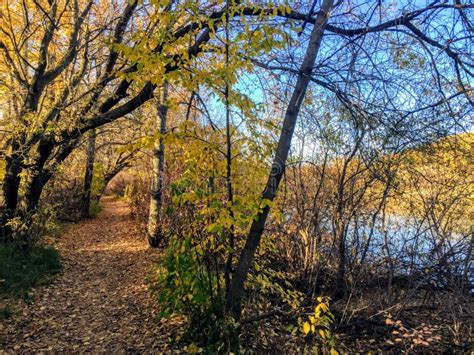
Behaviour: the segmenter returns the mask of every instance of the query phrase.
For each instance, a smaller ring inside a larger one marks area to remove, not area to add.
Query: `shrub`
[[[39,246],[35,246],[27,253],[19,250],[12,245],[8,244],[0,243],[0,295],[12,295],[22,297],[27,297],[29,292],[32,287],[49,280],[53,274],[59,271],[60,267],[60,261],[58,251],[51,247]]]
[[[321,343],[323,347],[321,349],[323,353],[329,353],[332,355],[337,355],[338,353],[335,349],[335,343],[336,339],[332,330],[335,319],[329,308],[329,304],[330,300],[329,297],[318,297],[316,306],[313,313],[309,315],[307,320],[303,322],[300,318],[299,322],[301,325],[301,330],[305,336],[309,337],[311,336],[317,338]],[[317,346],[315,349],[317,354],[319,352]]]
[[[178,316],[185,316],[187,321],[182,335],[179,339],[181,344],[186,346],[189,351],[194,348],[207,353],[223,353],[238,349],[238,341],[236,324],[230,316],[226,316],[224,309],[223,295],[219,286],[219,282],[214,274],[210,273],[199,261],[200,256],[192,246],[190,238],[182,240],[175,237],[171,240],[166,252],[165,260],[157,269],[157,279],[151,286],[151,291],[157,298],[160,311],[157,320]]]
[[[90,204],[90,207],[89,212],[92,217],[96,217],[102,210],[102,206],[99,200],[92,200]]]
[[[48,218],[52,218],[59,221],[68,222],[76,222],[82,219],[81,212],[83,188],[82,180],[78,179],[69,179],[65,176],[57,175],[45,189],[45,192],[41,201],[40,208],[42,214],[46,214]]]

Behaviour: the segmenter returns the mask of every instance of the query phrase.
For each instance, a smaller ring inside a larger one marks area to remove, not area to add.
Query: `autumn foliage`
[[[139,265],[150,295],[140,294],[139,303],[157,319],[151,328],[162,327],[170,335],[163,350],[216,353],[265,352],[438,351],[470,351],[472,319],[474,218],[473,59],[473,5],[457,1],[445,2],[298,1],[48,0],[5,0],[0,7],[0,263],[7,265],[0,281],[0,290],[9,290],[20,275],[13,268],[38,269],[21,289],[28,289],[57,270],[57,255],[44,244],[54,244],[73,261],[80,257],[71,234],[63,229],[66,222],[81,231],[97,227],[108,247],[92,232],[77,239],[96,252],[109,254],[116,245],[134,245],[140,258],[149,259],[141,241],[150,245],[157,257],[153,266]],[[119,280],[114,265],[128,265],[131,251],[123,249],[105,259],[104,270]],[[94,281],[101,275],[99,257],[84,250],[94,263]],[[93,308],[99,306],[89,283],[87,288]],[[158,345],[146,330],[146,344]],[[74,267],[61,276],[82,274]],[[142,352],[146,345],[132,339]]]

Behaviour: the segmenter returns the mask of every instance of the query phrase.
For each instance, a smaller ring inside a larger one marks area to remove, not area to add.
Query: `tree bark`
[[[168,95],[168,84],[166,81],[162,87],[162,92],[159,96],[157,105],[159,120],[160,118],[160,135],[159,140],[155,143],[153,159],[153,172],[150,198],[148,222],[147,229],[147,236],[148,242],[151,247],[157,247],[162,239],[162,233],[160,223],[162,204],[163,179],[165,159],[165,149],[163,141],[163,136],[166,132],[168,107],[167,103]]]
[[[31,170],[32,175],[30,179],[27,183],[25,194],[25,202],[24,211],[25,215],[29,215],[34,214],[38,205],[42,191],[45,185],[50,178],[48,172],[44,168],[46,163],[54,148],[54,142],[51,140],[41,140],[37,148],[38,158]]]
[[[55,152],[55,157],[52,161],[48,162],[49,157],[54,149],[54,142],[50,141],[43,141],[39,144],[38,149],[39,157],[32,169],[33,173],[32,177],[26,182],[25,191],[24,205],[16,210],[15,217],[20,217],[23,224],[25,224],[28,228],[16,237],[18,237],[17,244],[24,250],[31,248],[32,244],[30,229],[33,225],[33,218],[38,207],[43,189],[52,177],[57,168],[69,155],[77,146],[78,139],[64,146],[59,150]]]
[[[284,117],[283,125],[276,152],[266,186],[261,196],[261,200],[266,200],[273,201],[284,172],[287,158],[290,150],[291,142],[297,119],[310,79],[312,70],[317,56],[330,12],[333,6],[333,0],[324,0],[315,22],[302,65],[298,74],[296,84]],[[253,261],[255,253],[259,245],[270,209],[267,203],[262,211],[258,213],[257,217],[251,226],[245,245],[243,249],[227,294],[227,309],[236,320],[240,319],[241,313],[241,302],[244,291],[244,284]]]
[[[20,184],[21,179],[20,174],[22,170],[20,163],[20,157],[15,153],[6,159],[5,175],[3,181],[2,187],[3,197],[3,204],[2,213],[0,217],[0,235],[3,239],[7,239],[11,237],[11,229],[8,223],[15,215],[18,203],[18,200]]]
[[[26,203],[26,211],[25,213],[31,216],[35,213],[39,203],[43,189],[52,177],[57,168],[70,154],[76,147],[78,143],[78,139],[64,146],[56,152],[54,160],[47,165],[46,163],[49,158],[54,147],[54,145],[51,141],[50,144],[46,143],[39,151],[41,155],[36,167],[36,173],[30,181],[26,189],[25,197]]]
[[[84,219],[90,217],[90,211],[91,193],[93,174],[94,170],[94,166],[96,151],[95,145],[96,141],[96,133],[94,128],[89,132],[87,152],[86,166],[84,178],[84,187],[82,199],[81,210],[81,214]]]

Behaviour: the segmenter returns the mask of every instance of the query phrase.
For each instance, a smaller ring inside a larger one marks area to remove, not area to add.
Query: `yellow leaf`
[[[309,322],[305,322],[303,326],[303,331],[305,335],[309,333],[311,328],[311,327]]]

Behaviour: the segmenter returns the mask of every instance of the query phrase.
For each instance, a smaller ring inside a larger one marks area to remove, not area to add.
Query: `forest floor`
[[[19,301],[14,306],[14,315],[0,324],[0,352],[32,352],[43,351],[66,352],[108,352],[115,353],[152,352],[162,348],[167,341],[166,336],[154,319],[153,312],[153,302],[148,295],[145,279],[159,253],[148,248],[146,240],[140,236],[130,216],[128,207],[121,201],[105,198],[103,202],[103,208],[97,217],[68,227],[63,235],[54,242],[55,247],[60,251],[62,260],[62,271],[51,284],[38,287],[30,301]]]

